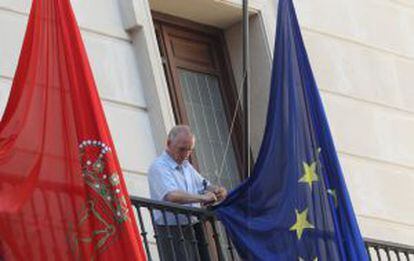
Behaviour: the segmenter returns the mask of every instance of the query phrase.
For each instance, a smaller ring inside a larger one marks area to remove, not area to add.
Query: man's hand
[[[217,198],[218,201],[221,201],[225,199],[227,195],[227,190],[223,187],[215,187],[213,191],[213,192]]]
[[[208,191],[205,192],[205,193],[201,195],[202,199],[201,200],[201,204],[204,205],[209,205],[215,203],[217,200],[217,195],[216,197],[215,193]]]

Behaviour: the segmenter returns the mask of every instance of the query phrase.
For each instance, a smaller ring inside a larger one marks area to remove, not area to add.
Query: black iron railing
[[[136,197],[131,197],[132,203],[135,209],[141,234],[148,260],[175,260],[179,261],[192,260],[235,260],[235,253],[230,241],[221,225],[217,220],[213,212],[202,208],[188,207],[177,204],[156,201],[144,198]]]
[[[205,209],[189,207],[137,197],[131,197],[132,203],[135,207],[141,234],[148,260],[175,260],[179,261],[192,260],[240,260],[223,228],[213,212]],[[414,247],[398,244],[370,239],[365,239],[365,245],[371,260],[376,261],[395,260],[400,261],[414,261]]]
[[[414,247],[400,244],[382,241],[371,239],[365,239],[365,245],[370,257],[370,260],[383,260],[414,261]]]

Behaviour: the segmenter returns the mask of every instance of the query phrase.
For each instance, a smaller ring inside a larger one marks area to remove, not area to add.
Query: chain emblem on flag
[[[80,153],[80,158],[83,178],[86,184],[97,193],[111,210],[113,212],[114,218],[118,223],[122,223],[128,220],[128,209],[126,201],[121,189],[120,179],[118,173],[112,171],[108,168],[107,163],[111,158],[110,154],[112,150],[108,145],[100,141],[92,140],[86,140],[79,145]]]

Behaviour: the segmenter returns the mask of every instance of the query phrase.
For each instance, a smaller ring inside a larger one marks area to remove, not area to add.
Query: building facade
[[[237,107],[237,93],[241,83],[241,0],[72,0],[89,58],[130,194],[144,197],[149,195],[146,174],[149,164],[163,149],[167,131],[177,122],[191,124],[199,137],[195,162],[208,178],[232,188],[243,178],[238,173],[240,151],[238,139],[239,115],[232,116]],[[414,4],[407,0],[318,0],[314,1],[294,0],[305,43],[323,100],[344,173],[363,237],[414,246],[414,96]],[[255,157],[259,149],[266,113],[275,31],[277,0],[250,0],[251,47],[252,123],[252,152]],[[17,63],[30,9],[31,0],[0,0],[0,109],[4,111]],[[228,157],[222,158],[228,141]],[[235,131],[232,137],[228,133],[232,125]],[[204,87],[209,87],[210,92],[203,93]]]

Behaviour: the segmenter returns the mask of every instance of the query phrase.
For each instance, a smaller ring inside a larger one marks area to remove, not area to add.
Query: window
[[[153,13],[155,27],[158,42],[168,83],[176,121],[181,124],[186,124],[190,125],[197,138],[195,152],[191,160],[193,164],[197,167],[201,174],[215,184],[219,184],[231,189],[238,185],[241,179],[240,172],[241,130],[239,114],[235,118],[233,135],[229,138],[229,132],[237,102],[237,92],[231,76],[231,69],[228,61],[224,39],[222,32],[218,29],[158,13]]]

